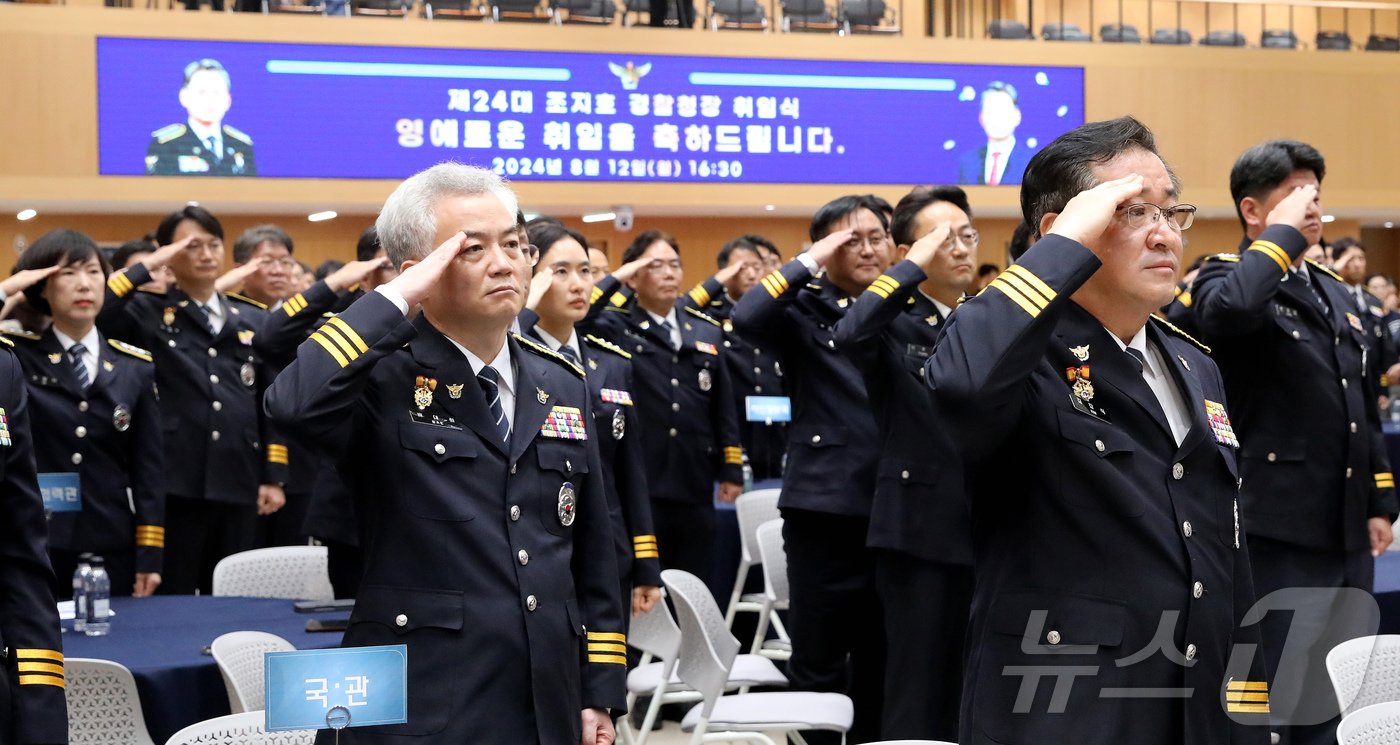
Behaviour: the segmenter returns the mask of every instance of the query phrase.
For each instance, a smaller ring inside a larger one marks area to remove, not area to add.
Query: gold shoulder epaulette
[[[186,125],[177,123],[166,126],[151,133],[154,139],[155,138],[159,144],[165,144],[182,136],[186,133],[187,129]]]
[[[14,343],[4,336],[0,336],[0,344],[2,344],[6,347],[12,348],[14,347]]]
[[[1208,256],[1203,260],[1208,261],[1219,261],[1236,263],[1240,261],[1240,256],[1236,253],[1220,253]]]
[[[1305,259],[1306,263],[1311,267],[1336,280],[1345,284],[1345,280],[1331,269],[1311,259]]]
[[[116,339],[108,339],[109,345],[122,352],[147,362],[153,362],[153,358],[150,352],[141,348]]]
[[[1165,328],[1180,337],[1190,342],[1199,348],[1207,354],[1211,354],[1211,348],[1193,337],[1180,328],[1160,316],[1154,314],[1150,317]]]
[[[631,359],[631,354],[608,341],[588,333],[584,338],[595,346],[616,354],[626,359]]]
[[[558,363],[575,373],[580,378],[586,378],[583,368],[564,357],[546,347],[519,334],[512,335],[522,347]]]
[[[720,322],[707,314],[688,306],[684,306],[684,310],[689,313],[716,326],[721,326]]]
[[[28,341],[37,341],[41,339],[41,335],[23,330],[4,330],[0,332],[6,337],[13,337],[27,340]]]
[[[224,125],[223,130],[224,134],[233,138],[241,141],[251,146],[253,143],[250,136],[233,127],[228,125]]]
[[[268,306],[265,304],[242,295],[235,293],[226,293],[227,297],[246,303],[263,310],[267,310]]]
[[[631,311],[629,307],[624,307],[609,305],[604,307],[603,311],[610,312],[621,313],[630,315]]]

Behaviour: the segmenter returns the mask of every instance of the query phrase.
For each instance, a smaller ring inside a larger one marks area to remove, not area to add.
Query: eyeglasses
[[[956,234],[950,234],[948,238],[942,244],[941,248],[948,249],[952,247],[955,241],[970,250],[977,248],[980,243],[980,233],[973,229],[969,229]]]
[[[217,252],[223,250],[223,244],[221,240],[217,239],[206,242],[195,240],[190,242],[186,245],[184,250],[188,251],[192,253],[197,253],[205,249]]]
[[[660,273],[667,269],[678,273],[682,271],[682,262],[679,260],[667,260],[655,259],[648,264],[645,268],[652,273]]]
[[[1144,202],[1131,204],[1119,209],[1124,215],[1129,226],[1135,230],[1150,226],[1154,228],[1164,216],[1168,221],[1168,226],[1178,233],[1191,227],[1197,210],[1196,206],[1188,204],[1181,204],[1168,208],[1163,208],[1153,204]]]
[[[520,242],[518,239],[510,238],[497,245],[505,255],[512,261],[524,261],[531,267],[535,266],[539,258],[539,250],[537,246]],[[469,263],[475,264],[483,260],[487,253],[484,246],[478,242],[468,242],[457,256]]]
[[[855,235],[843,245],[843,248],[854,250],[859,250],[862,245],[867,245],[874,250],[888,245],[888,235],[882,231],[877,231],[863,237],[859,235]]]

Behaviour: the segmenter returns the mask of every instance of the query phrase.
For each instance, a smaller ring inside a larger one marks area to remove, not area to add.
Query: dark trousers
[[[876,549],[876,583],[883,611],[887,645],[884,705],[881,734],[882,740],[957,740],[964,650],[974,582],[971,567],[924,560],[902,552]]]
[[[1304,722],[1331,716],[1320,724],[1271,727],[1281,738],[1281,745],[1333,745],[1340,714],[1325,667],[1325,656],[1335,645],[1352,638],[1376,633],[1374,628],[1367,630],[1362,614],[1340,612],[1340,608],[1319,606],[1310,610],[1327,616],[1327,623],[1313,621],[1313,613],[1272,610],[1263,617],[1260,627],[1270,685],[1270,710],[1276,722],[1291,715]],[[1259,599],[1284,588],[1356,588],[1371,592],[1374,578],[1374,561],[1368,550],[1317,549],[1288,544],[1262,537],[1247,536],[1256,595]],[[1291,634],[1290,656],[1306,655],[1302,668],[1291,657],[1280,671],[1281,658]],[[1297,671],[1281,677],[1279,672]]]
[[[700,504],[666,500],[653,500],[651,504],[654,528],[657,539],[660,562],[663,569],[678,569],[691,573],[709,585],[709,570],[715,531],[715,516],[713,507],[710,503]]]
[[[335,598],[340,599],[352,599],[356,598],[364,571],[363,553],[358,546],[334,541],[321,541],[327,547],[328,557],[328,570]]]
[[[695,12],[693,0],[650,0],[649,25],[655,27],[664,26],[670,10],[672,2],[675,2],[679,27],[685,29],[689,29],[693,27]]]
[[[122,550],[95,552],[103,558],[105,569],[110,577],[111,597],[132,596],[135,582],[135,548]],[[72,576],[77,567],[79,554],[83,552],[51,548],[49,554],[55,577],[54,592],[56,600],[65,600],[72,599]]]
[[[793,690],[845,693],[853,698],[856,718],[846,741],[854,743],[878,741],[883,704],[885,650],[884,629],[875,583],[874,552],[866,547],[868,518],[783,508],[785,552],[787,556],[791,603],[787,624],[793,647],[788,673]],[[809,743],[839,742],[831,733],[803,733]],[[923,633],[917,629],[905,629],[904,633]]]
[[[312,495],[306,492],[295,492],[290,490],[285,492],[286,504],[274,514],[257,517],[257,533],[256,546],[261,547],[290,546],[304,546],[309,544],[309,536],[305,529],[306,518]]]
[[[208,594],[212,591],[213,568],[221,558],[253,548],[256,520],[256,508],[253,504],[237,505],[198,499],[191,499],[170,495],[167,500],[166,521],[167,538],[160,593],[169,595],[201,593]]]

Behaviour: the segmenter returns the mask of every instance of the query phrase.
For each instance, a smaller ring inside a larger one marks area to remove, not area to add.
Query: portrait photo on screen
[[[1084,121],[1084,69],[1074,67],[680,56],[615,53],[363,46],[97,37],[99,164],[100,175],[189,175],[324,179],[400,179],[448,159],[489,169],[514,181],[907,185],[921,183],[1016,184],[1034,151]],[[146,144],[145,167],[133,156]]]

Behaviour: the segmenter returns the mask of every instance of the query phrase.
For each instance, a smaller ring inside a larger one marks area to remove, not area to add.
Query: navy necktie
[[[204,304],[196,302],[195,306],[200,312],[203,318],[205,327],[209,334],[212,336],[217,335],[212,322],[211,312],[208,307]]]
[[[577,354],[571,346],[567,344],[561,344],[557,351],[560,355],[576,365],[581,365],[581,361]]]
[[[1127,347],[1126,351],[1130,356],[1139,374],[1143,374],[1145,370],[1146,360],[1145,356],[1142,351],[1132,347]]]
[[[477,376],[478,381],[484,395],[492,418],[496,425],[501,439],[503,443],[509,443],[510,425],[506,417],[501,400],[499,386],[499,374],[492,366],[484,366]]]
[[[679,344],[676,342],[674,334],[675,328],[668,320],[662,320],[659,325],[665,331],[668,344],[674,352],[679,349]]]
[[[91,383],[86,364],[84,362],[84,356],[88,350],[82,343],[77,343],[69,348],[68,352],[79,386],[82,390],[86,390]]]

